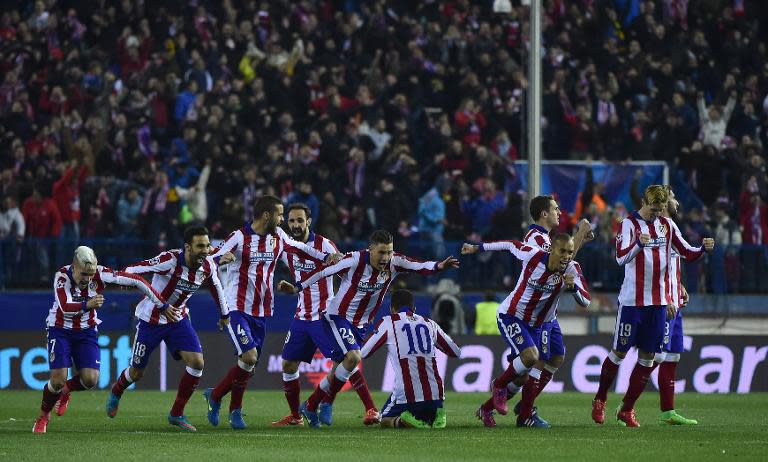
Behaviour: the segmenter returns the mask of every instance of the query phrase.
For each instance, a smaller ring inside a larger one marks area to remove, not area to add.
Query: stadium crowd
[[[334,241],[365,240],[374,228],[390,229],[402,243],[418,232],[434,254],[441,254],[445,240],[520,237],[523,228],[525,196],[514,188],[512,161],[524,157],[526,68],[529,29],[528,10],[517,1],[280,0],[169,1],[6,1],[0,20],[0,239],[22,242],[25,238],[140,237],[166,248],[181,246],[180,229],[193,222],[205,223],[219,239],[250,218],[254,199],[266,193],[310,205],[316,231]],[[691,241],[710,234],[723,244],[768,244],[768,218],[765,149],[768,144],[768,4],[755,0],[586,0],[578,1],[546,0],[544,20],[544,152],[547,159],[590,159],[618,162],[659,159],[668,161],[673,177],[693,189],[705,206],[688,210],[680,226]],[[634,204],[616,204],[601,196],[601,183],[589,182],[575,213],[561,222],[566,229],[582,216],[592,220],[600,241],[610,243],[622,218]]]

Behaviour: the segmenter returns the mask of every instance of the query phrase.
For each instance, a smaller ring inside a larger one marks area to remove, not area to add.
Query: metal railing
[[[8,240],[0,241],[0,290],[50,287],[53,274],[59,267],[71,263],[73,250],[78,245],[87,245],[93,248],[102,265],[118,269],[140,260],[150,258],[162,250],[154,243],[139,239],[113,238],[92,238],[73,241],[58,239],[27,239],[22,242]],[[683,265],[683,282],[691,293],[703,292],[721,294],[768,293],[768,246],[743,245],[739,246],[718,247],[699,261]],[[441,278],[451,278],[465,290],[507,290],[516,280],[520,271],[520,265],[513,256],[505,252],[487,252],[465,257],[460,256],[461,242],[449,241],[438,244],[413,238],[394,243],[397,251],[420,259],[439,259],[451,254],[461,259],[461,269],[448,271],[438,276],[427,277],[415,276],[405,278],[409,287],[420,288]],[[577,257],[592,290],[614,292],[619,290],[623,279],[623,269],[616,264],[612,245],[592,242],[581,249]],[[362,241],[343,241],[337,243],[342,251],[362,249],[368,245]]]

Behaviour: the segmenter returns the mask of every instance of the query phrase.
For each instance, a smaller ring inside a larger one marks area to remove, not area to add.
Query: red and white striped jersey
[[[226,273],[224,277],[226,297],[232,308],[256,317],[272,317],[274,304],[273,287],[274,271],[282,253],[289,249],[294,254],[302,258],[324,261],[327,254],[310,246],[292,239],[279,227],[272,233],[261,235],[254,232],[251,223],[246,223],[245,226],[231,233],[223,243],[213,251],[212,256],[218,258],[228,252],[234,253],[235,261],[226,265]]]
[[[687,301],[683,291],[681,265],[681,256],[672,248],[670,256],[671,260],[669,268],[670,290],[672,298],[672,303],[679,309],[683,307],[687,304]]]
[[[624,266],[625,274],[618,301],[623,306],[666,306],[674,301],[671,295],[669,268],[671,263],[672,250],[677,251],[683,259],[690,262],[699,258],[704,254],[703,247],[692,247],[683,237],[675,222],[665,217],[658,217],[652,222],[646,221],[635,211],[621,222],[621,231],[616,235],[616,259],[619,265]],[[641,234],[647,234],[651,237],[649,244],[642,246],[638,240]]]
[[[230,312],[225,299],[223,288],[217,273],[217,265],[211,256],[206,257],[203,262],[195,271],[191,271],[186,264],[184,251],[180,249],[166,251],[151,259],[142,261],[127,267],[123,271],[134,274],[142,274],[153,273],[151,285],[169,305],[182,309],[181,318],[187,317],[188,313],[186,304],[188,300],[206,280],[210,278],[209,290],[220,308],[220,315],[225,316]],[[168,320],[161,310],[146,297],[136,306],[136,317],[151,324],[167,324]]]
[[[107,284],[113,284],[138,288],[155,305],[160,306],[164,303],[157,292],[140,277],[122,272],[116,272],[109,268],[97,264],[95,275],[86,289],[81,289],[73,278],[71,264],[59,269],[54,278],[54,301],[46,320],[47,326],[76,330],[92,328],[101,323],[97,316],[97,309],[85,311],[85,305],[89,299],[103,292]]]
[[[362,357],[366,359],[386,343],[388,350],[388,358],[395,371],[395,381],[393,393],[394,404],[401,404],[444,399],[444,386],[439,373],[435,356],[437,348],[450,357],[459,357],[461,352],[459,346],[433,320],[417,315],[407,309],[383,318],[361,350]]]
[[[423,262],[395,253],[390,260],[388,271],[380,271],[372,267],[369,263],[370,254],[367,250],[348,252],[342,260],[333,265],[328,266],[306,276],[301,281],[297,283],[300,290],[315,283],[319,280],[337,274],[341,277],[341,282],[338,292],[328,308],[327,314],[343,316],[356,327],[363,327],[372,322],[379,307],[389,287],[399,273],[416,273],[427,275],[435,273],[439,262],[431,261]]]
[[[307,321],[319,320],[322,313],[326,310],[334,296],[333,277],[329,276],[320,280],[311,286],[304,288],[298,295],[298,300],[295,318]],[[301,280],[304,276],[322,266],[323,262],[318,259],[302,257],[291,247],[281,255],[281,261],[288,266],[294,280]],[[310,231],[307,244],[320,251],[331,253],[338,253],[338,249],[332,241]]]
[[[541,226],[535,224],[531,224],[528,231],[523,240],[523,243],[529,246],[538,248],[549,253],[551,244],[549,231]]]
[[[521,260],[523,269],[513,290],[499,306],[496,313],[512,315],[533,326],[537,327],[555,318],[560,296],[565,291],[563,275],[573,274],[575,288],[573,295],[577,303],[582,306],[588,306],[591,300],[587,287],[587,283],[577,262],[571,261],[564,272],[550,271],[547,267],[550,254],[539,249],[514,241],[500,241],[481,244],[481,250],[506,250],[511,252],[517,259]]]

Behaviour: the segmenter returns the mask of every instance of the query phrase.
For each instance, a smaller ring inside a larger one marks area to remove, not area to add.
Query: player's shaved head
[[[409,308],[412,310],[415,308],[414,297],[413,293],[411,291],[403,289],[397,289],[392,292],[391,301],[391,312],[395,313],[402,308]]]

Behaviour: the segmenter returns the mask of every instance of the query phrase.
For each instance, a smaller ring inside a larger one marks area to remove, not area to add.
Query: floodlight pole
[[[541,193],[541,115],[542,93],[541,58],[541,0],[530,0],[530,39],[528,85],[529,83],[528,100],[528,187],[529,200]]]

